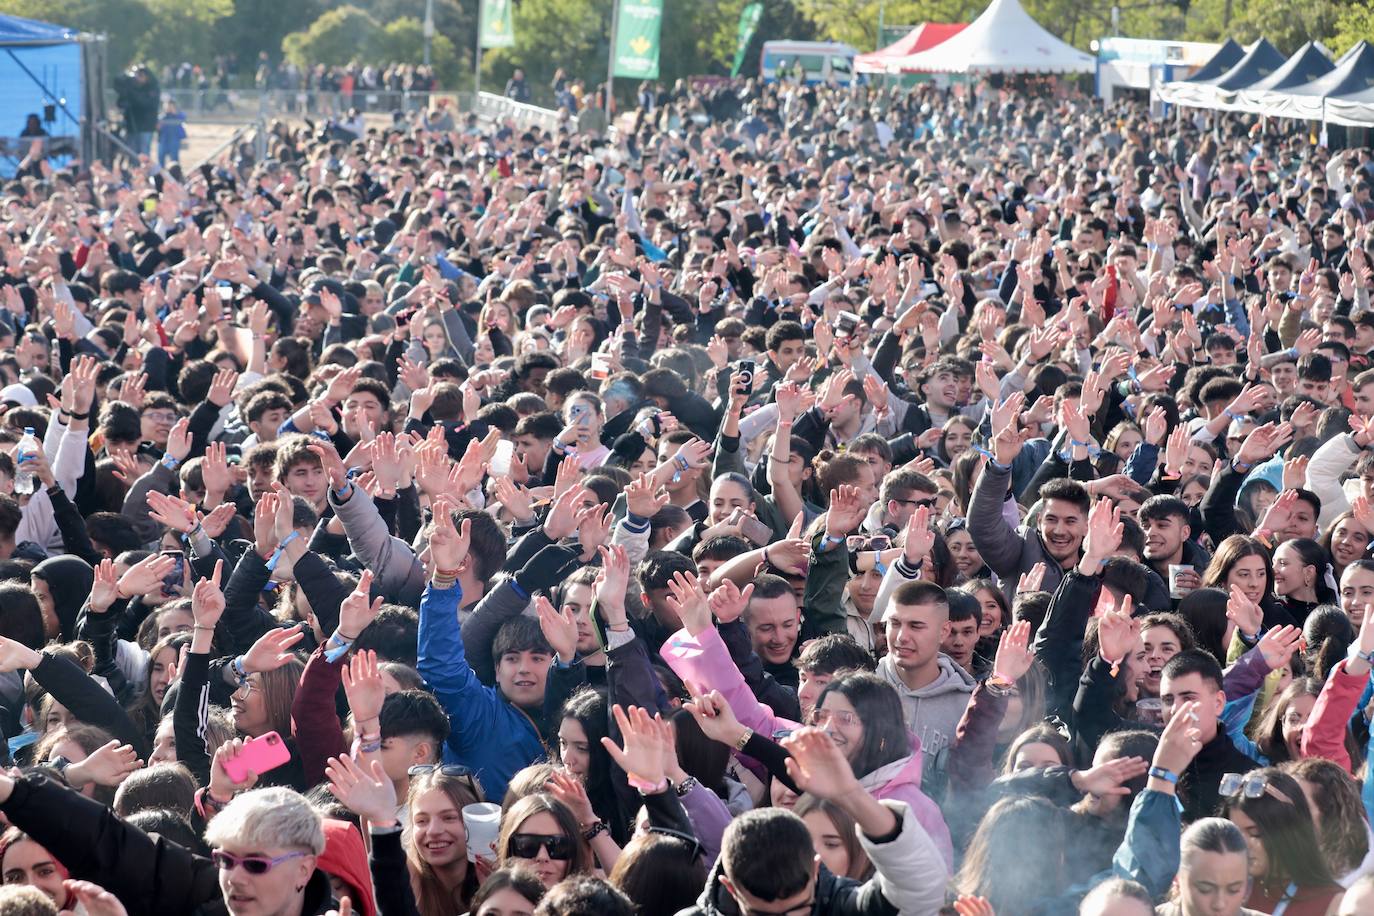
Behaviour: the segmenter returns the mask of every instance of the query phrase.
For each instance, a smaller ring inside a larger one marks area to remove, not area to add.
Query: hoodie
[[[943,796],[944,770],[949,747],[955,740],[956,730],[976,686],[973,678],[951,659],[942,653],[938,657],[939,673],[934,681],[924,687],[914,690],[906,686],[896,669],[893,657],[889,654],[878,663],[878,674],[893,687],[901,701],[907,728],[919,740],[924,758],[924,786],[927,793],[938,800]]]
[[[373,898],[371,876],[367,855],[360,832],[354,825],[346,821],[329,818],[323,818],[323,825],[326,841],[325,849],[318,860],[318,869],[337,878],[348,886],[354,910],[364,916],[376,916],[376,909]]]

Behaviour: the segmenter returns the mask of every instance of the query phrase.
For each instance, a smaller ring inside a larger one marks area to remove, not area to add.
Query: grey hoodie
[[[948,747],[954,743],[957,726],[963,715],[976,684],[972,677],[950,658],[942,653],[938,656],[939,674],[931,684],[917,690],[909,689],[900,678],[891,655],[885,656],[878,664],[878,674],[894,688],[902,704],[908,730],[920,740],[925,764],[925,783],[934,773],[942,771]]]

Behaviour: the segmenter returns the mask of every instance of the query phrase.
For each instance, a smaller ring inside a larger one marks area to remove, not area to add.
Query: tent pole
[[[71,113],[65,102],[61,101],[53,91],[47,86],[14,54],[13,50],[6,48],[6,52],[25,74],[49,96],[53,99],[57,106],[79,129],[84,127],[80,119]],[[101,133],[129,155],[136,161],[139,154],[117,137],[98,125],[94,125],[94,129]]]

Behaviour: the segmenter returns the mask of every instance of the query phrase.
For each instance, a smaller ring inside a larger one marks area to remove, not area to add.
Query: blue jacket
[[[460,585],[445,589],[425,588],[419,607],[418,670],[449,716],[452,728],[444,753],[445,762],[461,764],[474,770],[488,799],[501,800],[514,773],[546,757],[546,750],[531,717],[506,699],[498,688],[483,685],[466,659],[457,614],[463,594]]]

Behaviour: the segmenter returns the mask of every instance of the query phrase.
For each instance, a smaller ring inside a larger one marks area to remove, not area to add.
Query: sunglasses
[[[893,502],[905,505],[910,505],[918,507],[935,508],[938,500],[934,497],[920,499],[901,499],[893,498]]]
[[[214,864],[222,871],[231,871],[235,868],[241,866],[249,875],[263,875],[284,862],[309,855],[310,853],[298,851],[285,854],[281,856],[273,857],[254,855],[240,857],[223,851],[216,850],[211,853],[211,858]]]
[[[511,835],[509,842],[509,854],[516,858],[532,860],[536,858],[541,847],[546,850],[550,859],[561,861],[566,861],[572,858],[574,849],[572,839],[562,835],[544,835],[521,833]]]
[[[695,836],[679,831],[664,827],[650,826],[647,832],[677,839],[691,846],[691,857],[693,861],[705,854],[705,849],[703,845]]]
[[[1231,798],[1243,797],[1249,799],[1256,799],[1267,793],[1272,797],[1287,804],[1294,803],[1287,795],[1270,784],[1267,775],[1256,773],[1249,774],[1225,773],[1220,783],[1219,794],[1224,797]]]
[[[847,537],[847,547],[849,551],[854,552],[872,550],[882,551],[892,547],[891,538],[885,535],[875,535],[871,536],[859,535],[852,535]]]
[[[425,764],[423,765],[414,765],[408,768],[407,774],[410,779],[437,771],[440,775],[457,778],[472,778],[474,774],[472,770],[464,766],[453,764]]]

